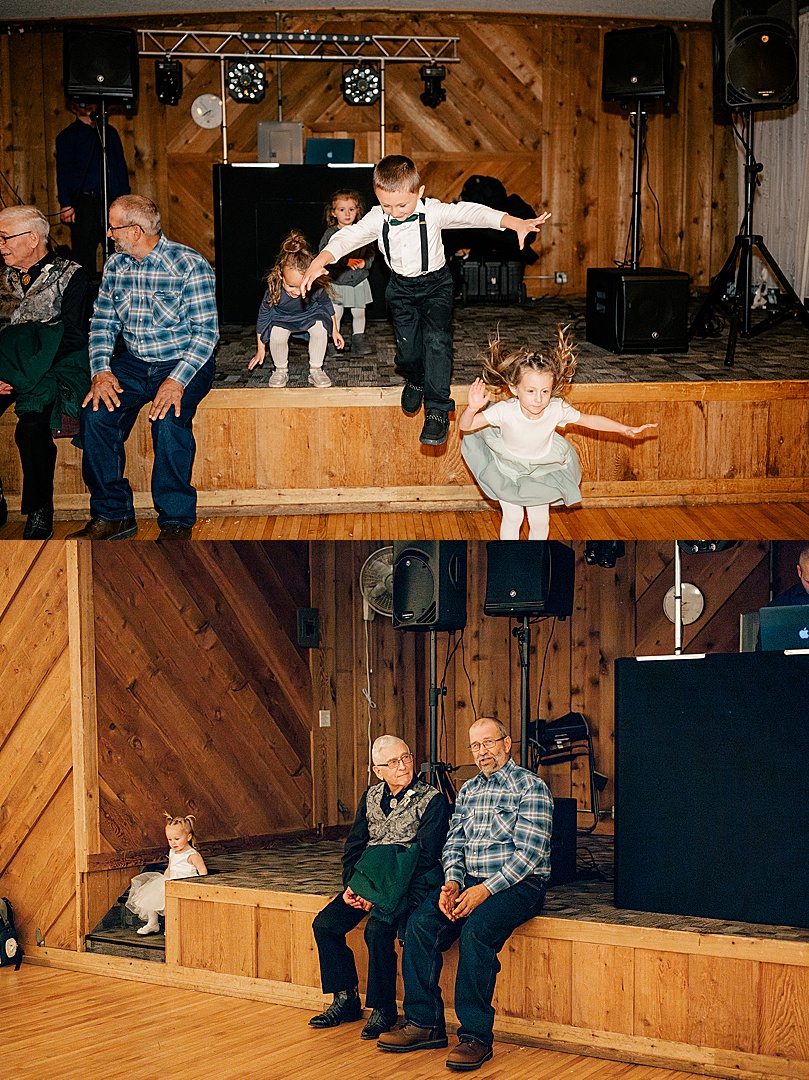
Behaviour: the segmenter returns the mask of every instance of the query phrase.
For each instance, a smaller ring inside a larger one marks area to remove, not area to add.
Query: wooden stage
[[[455,425],[444,448],[422,447],[418,442],[421,418],[407,418],[400,410],[397,387],[337,387],[329,389],[216,389],[202,402],[195,427],[199,447],[194,477],[199,493],[199,516],[448,511],[490,509],[463,462]],[[582,460],[584,506],[614,508],[806,501],[809,490],[809,380],[784,381],[604,383],[575,385],[569,398],[576,407],[630,423],[658,422],[659,435],[632,441],[609,435],[570,434]],[[82,480],[80,451],[62,439],[58,451],[55,506],[58,518],[84,518],[89,498]],[[152,455],[148,420],[143,410],[128,445],[128,474],[135,490],[138,513],[151,511],[149,484]],[[19,509],[21,473],[13,435],[15,419],[11,410],[0,419],[0,472],[12,514]],[[465,406],[467,386],[453,388],[459,411]]]
[[[595,882],[590,903],[577,882],[571,904],[562,886],[550,891],[544,914],[518,929],[504,948],[495,996],[497,1040],[716,1076],[765,1080],[809,1079],[809,930],[724,924],[716,921],[609,909],[610,886]],[[324,1003],[310,921],[335,891],[333,878],[339,866],[339,842],[330,842],[309,871],[311,886],[300,888],[298,869],[283,887],[283,852],[253,853],[239,872],[219,872],[204,880],[170,882],[167,886],[165,964],[31,946],[28,958],[35,963],[319,1011]],[[87,908],[102,911],[137,869],[112,856],[92,856],[85,897]],[[456,954],[448,952],[442,983],[449,1004]],[[364,947],[360,928],[349,937],[362,970]]]

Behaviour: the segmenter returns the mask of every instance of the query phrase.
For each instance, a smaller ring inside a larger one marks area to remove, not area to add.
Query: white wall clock
[[[211,129],[220,126],[222,121],[222,103],[219,97],[211,93],[207,93],[199,96],[194,100],[191,106],[191,116],[194,122],[202,128]]]

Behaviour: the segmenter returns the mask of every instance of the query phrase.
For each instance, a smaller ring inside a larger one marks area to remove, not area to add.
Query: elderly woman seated
[[[414,774],[413,757],[406,743],[394,736],[382,735],[372,745],[373,770],[380,783],[370,787],[361,797],[354,823],[347,838],[343,858],[343,891],[314,918],[313,929],[318,951],[323,993],[333,993],[333,1000],[326,1010],[308,1021],[313,1028],[330,1028],[362,1017],[356,963],[345,936],[367,916],[364,935],[368,951],[366,1005],[372,1013],[360,1036],[368,1041],[391,1029],[397,1020],[396,986],[397,964],[395,942],[409,914],[433,888],[443,883],[440,858],[448,826],[449,808],[445,797]]]
[[[23,478],[21,510],[27,517],[24,539],[44,540],[53,535],[53,486],[56,457],[55,436],[77,434],[80,405],[90,386],[87,340],[89,309],[89,281],[80,265],[48,250],[49,223],[37,207],[23,205],[0,210],[0,251],[5,267],[0,270],[0,415],[13,404],[18,417],[14,436],[20,453]],[[5,522],[7,509],[0,482],[0,525]]]

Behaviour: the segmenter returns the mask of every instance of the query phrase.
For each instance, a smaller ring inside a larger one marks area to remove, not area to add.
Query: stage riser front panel
[[[453,425],[446,448],[425,448],[417,442],[421,420],[406,418],[400,410],[398,389],[336,388],[329,390],[215,390],[201,405],[195,426],[198,448],[194,476],[201,514],[340,512],[404,509],[477,509],[487,505],[462,459],[457,425]],[[809,425],[809,382],[600,384],[575,387],[570,401],[585,412],[600,412],[627,424],[659,423],[658,436],[632,441],[609,433],[568,435],[582,461],[584,503],[592,505],[682,505],[716,502],[797,501],[809,491],[809,445],[804,435]],[[58,513],[85,515],[89,499],[81,478],[81,451],[61,440],[58,453],[55,500]],[[149,421],[143,411],[128,443],[128,472],[139,510],[151,511],[150,482],[152,455]],[[12,510],[18,509],[21,484],[19,459],[14,442],[14,417],[8,413],[0,420],[0,472]],[[465,406],[467,387],[454,390],[459,411]]]
[[[537,918],[516,931],[503,950],[495,997],[497,1034],[503,1038],[677,1068],[688,1067],[711,1075],[770,1078],[809,1077],[809,944],[583,922],[550,918]],[[311,989],[320,987],[318,960],[310,923],[326,898],[173,882],[167,889],[167,972],[175,967],[289,983],[300,988],[302,1007],[311,1008]],[[457,957],[455,946],[447,955],[441,981],[446,1001],[451,1004]],[[366,952],[360,927],[348,937],[358,962],[361,991],[365,986]]]

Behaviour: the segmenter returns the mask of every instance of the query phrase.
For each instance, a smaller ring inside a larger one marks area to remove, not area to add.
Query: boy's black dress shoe
[[[347,990],[337,991],[333,996],[333,1002],[324,1012],[311,1018],[308,1025],[317,1028],[329,1028],[337,1026],[344,1022],[353,1022],[362,1018],[362,1008],[357,987]]]
[[[133,517],[127,519],[115,521],[106,521],[99,519],[91,519],[83,529],[69,534],[67,538],[71,539],[86,538],[94,540],[119,540],[135,535],[137,531],[137,520]]]
[[[44,541],[53,537],[53,510],[47,507],[38,509],[28,515],[22,539]]]
[[[448,414],[431,411],[427,413],[425,419],[420,438],[422,444],[438,446],[444,444],[447,438],[449,423]]]
[[[415,414],[421,407],[423,399],[423,388],[407,381],[403,389],[401,397],[401,406],[403,411],[410,415]]]

